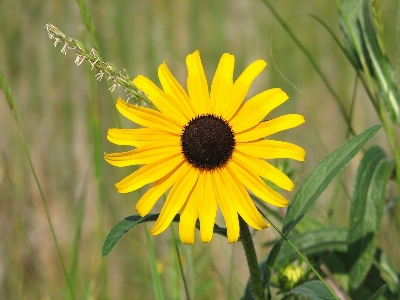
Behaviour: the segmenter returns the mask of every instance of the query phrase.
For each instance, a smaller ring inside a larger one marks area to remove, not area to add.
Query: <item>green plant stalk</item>
[[[104,240],[105,236],[104,230],[103,207],[102,179],[101,161],[102,163],[102,153],[100,145],[101,136],[99,112],[99,104],[97,94],[97,84],[94,82],[93,77],[90,77],[91,86],[92,122],[91,121],[93,137],[93,157],[94,163],[96,184],[98,213],[99,215],[98,228],[100,240]],[[76,0],[78,6],[81,14],[81,16],[87,30],[89,31],[92,43],[97,51],[99,51],[99,49],[96,37],[95,30],[89,11],[84,0]],[[101,265],[103,292],[105,299],[110,299],[109,291],[107,263],[104,260]]]
[[[67,271],[63,257],[52,222],[48,208],[47,202],[45,197],[40,183],[34,168],[33,164],[24,135],[22,131],[21,126],[18,119],[14,100],[10,90],[7,81],[0,70],[0,84],[5,92],[6,99],[12,112],[17,125],[19,134],[23,147],[26,156],[28,160],[29,166],[34,177],[34,179],[39,191],[46,217],[47,222],[49,226],[53,240],[55,244],[57,253],[61,264],[64,275],[66,279],[69,291],[72,299],[74,300],[75,298],[73,287],[69,276]]]
[[[150,260],[152,280],[153,284],[153,288],[155,295],[155,299],[158,300],[164,300],[164,295],[161,282],[156,263],[156,257],[154,248],[148,228],[146,224],[144,224],[147,245],[149,252],[149,256]]]
[[[311,17],[315,19],[327,30],[338,46],[345,55],[350,63],[353,67],[356,72],[358,78],[360,79],[365,90],[380,118],[387,136],[394,155],[395,161],[396,178],[395,179],[397,187],[398,195],[400,198],[400,151],[398,146],[399,144],[396,139],[395,129],[395,125],[389,121],[385,113],[385,108],[378,96],[373,93],[374,82],[369,73],[368,68],[364,66],[363,70],[361,70],[352,64],[351,59],[348,54],[340,43],[338,39],[331,30],[322,20],[312,14]],[[364,73],[361,71],[365,71]]]
[[[241,239],[245,253],[250,273],[254,295],[256,300],[265,300],[265,294],[262,283],[260,270],[258,264],[258,262],[256,254],[252,237],[248,225],[239,215],[240,235]]]
[[[66,54],[68,49],[74,50],[76,54],[76,58],[75,62],[79,67],[86,59],[93,68],[97,68],[100,72],[95,75],[97,80],[101,80],[105,76],[113,82],[113,83],[109,90],[114,91],[117,86],[123,86],[128,94],[128,101],[131,97],[139,106],[144,100],[148,105],[152,105],[150,101],[144,93],[135,86],[131,80],[120,71],[116,69],[112,63],[104,61],[99,54],[94,48],[90,50],[83,45],[83,43],[76,39],[67,36],[52,24],[46,24],[46,29],[51,40],[54,40],[54,47],[58,44],[63,44],[61,51],[62,53]]]
[[[280,16],[271,4],[266,0],[261,0],[269,9],[274,16],[279,22],[295,43],[305,55],[316,71],[339,107],[341,113],[352,135],[356,135],[351,125],[350,118],[347,112],[338,95],[330,84],[328,80],[321,70],[316,62],[313,58],[311,54],[301,42],[287,24]]]
[[[184,272],[180,255],[180,252],[178,246],[178,242],[177,244],[178,239],[176,237],[175,231],[171,225],[171,229],[173,237],[174,247],[176,252],[177,258],[179,265],[180,271],[184,286],[187,300],[190,300],[190,295]]]
[[[318,278],[325,286],[335,298],[335,299],[340,300],[336,295],[329,285],[328,285],[319,273],[315,269],[306,258],[306,257],[301,254],[301,253],[290,240],[288,240],[286,236],[267,218],[264,216],[274,229],[279,233],[283,240],[285,240],[290,246],[299,256],[307,265],[313,272]]]
[[[389,121],[385,112],[383,105],[381,105],[379,112],[380,117],[382,121],[384,129],[386,133],[393,152],[395,165],[395,183],[396,181],[398,199],[400,199],[400,151],[396,137],[395,130],[395,124]],[[400,222],[397,222],[397,226],[400,226]],[[400,212],[400,205],[398,205],[399,209],[399,214]]]

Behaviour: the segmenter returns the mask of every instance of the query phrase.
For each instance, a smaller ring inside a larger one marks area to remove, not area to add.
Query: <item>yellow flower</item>
[[[260,177],[265,178],[285,190],[293,190],[293,183],[287,176],[264,159],[289,158],[303,162],[306,152],[299,146],[289,143],[264,138],[277,132],[298,126],[305,121],[301,115],[289,114],[262,122],[265,116],[272,110],[286,101],[289,97],[279,88],[270,89],[258,94],[247,101],[243,102],[250,86],[256,77],[266,66],[266,62],[258,60],[249,65],[234,83],[233,78],[234,56],[226,53],[221,58],[212,82],[210,92],[198,50],[185,58],[188,71],[187,86],[188,94],[172,75],[165,62],[159,66],[158,75],[163,91],[147,78],[139,75],[133,81],[136,86],[147,94],[157,110],[131,105],[118,98],[116,106],[120,113],[133,122],[143,127],[136,129],[109,129],[107,137],[110,142],[119,145],[133,146],[137,148],[126,152],[105,154],[106,161],[115,166],[122,167],[134,165],[145,165],[114,185],[120,194],[134,191],[148,184],[153,183],[136,205],[136,209],[141,216],[147,215],[161,196],[171,188],[160,214],[150,232],[154,235],[161,233],[169,226],[176,214],[180,212],[179,235],[183,243],[192,244],[194,240],[196,219],[200,220],[200,237],[202,242],[209,242],[212,238],[217,209],[219,206],[226,223],[229,244],[237,241],[239,236],[239,215],[251,226],[257,229],[263,229],[269,226],[257,209],[249,196],[248,191],[270,204],[283,208],[289,203],[286,199],[267,185]]]

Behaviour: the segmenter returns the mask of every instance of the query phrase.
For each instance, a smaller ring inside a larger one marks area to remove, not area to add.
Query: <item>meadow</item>
[[[268,118],[290,113],[302,114],[307,122],[294,129],[277,133],[274,138],[301,145],[307,153],[305,162],[276,160],[276,164],[290,174],[295,186],[294,192],[282,192],[289,200],[319,162],[346,142],[374,125],[383,123],[394,128],[391,139],[382,127],[360,150],[317,198],[301,222],[296,225],[294,235],[324,228],[345,230],[350,227],[352,194],[360,187],[356,183],[357,171],[364,156],[372,146],[377,145],[392,159],[398,156],[400,136],[399,123],[392,121],[390,113],[400,106],[400,98],[385,116],[379,103],[371,101],[371,92],[378,84],[367,80],[372,90],[366,89],[349,58],[335,40],[345,46],[339,24],[338,1],[304,0],[218,0],[156,0],[142,1],[2,0],[0,4],[0,69],[2,76],[0,91],[0,299],[241,299],[250,275],[241,243],[228,244],[226,237],[215,234],[210,243],[202,243],[198,237],[193,245],[184,245],[179,240],[176,222],[160,235],[152,236],[148,233],[151,223],[139,224],[126,233],[106,257],[102,258],[102,247],[107,234],[116,223],[128,216],[136,214],[135,204],[146,189],[120,195],[114,187],[115,183],[132,172],[133,168],[116,168],[106,163],[102,154],[121,151],[120,147],[106,140],[107,130],[114,127],[129,128],[133,124],[118,114],[115,104],[118,97],[127,98],[126,90],[104,77],[97,81],[98,70],[85,61],[77,67],[75,50],[69,49],[62,54],[62,42],[55,46],[46,29],[46,24],[54,25],[67,36],[78,39],[89,49],[96,48],[104,61],[109,61],[130,79],[142,73],[158,85],[157,68],[164,60],[184,87],[187,74],[184,57],[196,50],[200,51],[206,75],[210,82],[222,53],[235,55],[235,78],[254,60],[263,59],[269,64],[252,85],[248,98],[268,88],[280,87],[289,95],[290,99],[271,113]],[[378,280],[369,273],[363,283],[373,288],[367,298],[350,281],[349,272],[343,273],[333,269],[347,245],[320,245],[307,254],[340,299],[367,299],[385,283],[387,288],[376,299],[397,299],[400,294],[400,208],[398,199],[400,165],[393,164],[393,171],[384,186],[384,205],[381,210],[374,251],[371,255],[371,270],[380,274]],[[372,3],[378,42],[393,67],[393,77],[397,77],[396,86],[400,84],[400,3],[394,0],[380,0]],[[257,255],[260,261],[267,257],[281,236],[273,227],[260,231],[252,231]],[[265,212],[280,229],[286,210],[271,206]],[[271,299],[281,299],[277,264],[272,275]],[[282,261],[281,269],[299,258],[295,256]],[[303,262],[302,267],[311,279],[313,274]],[[225,226],[222,216],[218,214],[217,225]],[[333,260],[320,263],[325,254]],[[163,203],[158,203],[153,211],[159,211]]]

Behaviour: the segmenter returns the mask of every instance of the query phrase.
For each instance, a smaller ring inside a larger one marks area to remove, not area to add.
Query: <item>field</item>
[[[199,49],[209,84],[223,52],[235,55],[235,79],[253,60],[264,59],[269,64],[252,85],[248,98],[268,88],[281,87],[289,96],[290,100],[272,112],[268,119],[289,113],[302,114],[307,122],[297,128],[273,135],[275,139],[292,142],[304,148],[307,153],[305,162],[290,161],[287,170],[291,170],[296,190],[318,163],[352,136],[349,123],[356,136],[374,124],[381,123],[381,119],[353,68],[327,28],[342,42],[337,4],[333,1],[309,0],[254,1],[244,0],[216,0],[188,1],[181,0],[121,1],[16,0],[0,2],[0,70],[8,83],[13,100],[12,105],[0,87],[0,299],[188,299],[240,299],[250,276],[241,243],[228,244],[226,238],[215,234],[210,243],[202,243],[198,237],[191,247],[180,242],[176,223],[158,236],[149,236],[150,223],[138,225],[124,236],[107,257],[102,258],[101,251],[105,236],[117,222],[128,216],[136,214],[135,204],[145,190],[120,195],[113,185],[131,172],[134,168],[116,168],[105,162],[102,154],[121,151],[121,147],[106,141],[107,130],[114,127],[129,128],[133,124],[118,114],[115,104],[118,97],[128,98],[124,87],[112,88],[113,82],[106,78],[96,80],[97,71],[86,60],[78,67],[75,62],[76,54],[71,48],[63,55],[61,42],[55,47],[46,30],[46,24],[53,24],[66,35],[78,39],[88,48],[97,47],[101,57],[132,78],[140,74],[145,75],[158,85],[157,68],[165,59],[173,74],[186,87],[186,72],[185,57]],[[378,145],[391,157],[395,156],[384,130],[380,130],[333,181],[317,200],[298,227],[300,232],[314,229],[323,224],[332,228],[348,228],[350,205],[357,168],[364,153],[371,145]],[[398,201],[389,201],[397,196],[396,180],[391,180],[387,187],[385,207],[376,244],[387,254],[394,270],[400,273],[400,218]],[[378,29],[385,52],[394,67],[394,73],[400,79],[399,1],[383,0],[379,2],[383,27]],[[267,256],[279,235],[272,227],[253,235],[259,260]],[[269,207],[283,216],[286,210]],[[217,224],[225,226],[222,216],[218,215]],[[285,197],[292,199],[294,192],[284,192]],[[180,263],[183,271],[188,292],[182,280]],[[394,131],[399,142],[400,133],[398,125]],[[161,199],[153,212],[161,208]]]

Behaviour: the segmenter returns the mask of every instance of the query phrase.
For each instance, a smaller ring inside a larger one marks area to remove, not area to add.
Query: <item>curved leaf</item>
[[[330,154],[324,159],[316,165],[316,166],[302,184],[289,205],[287,213],[283,221],[283,227],[282,234],[287,235],[304,216],[332,180],[344,167],[362,148],[366,143],[379,129],[382,125],[374,125],[362,133],[351,139]]]
[[[390,175],[394,166],[393,161],[387,159],[384,151],[378,146],[374,146],[367,151],[361,161],[357,171],[350,208],[350,215],[348,237],[348,247],[349,255],[351,260],[350,281],[352,288],[355,289],[362,283],[373,261],[377,245],[376,237],[379,231],[381,218],[383,211],[386,187]]]
[[[108,234],[103,244],[102,251],[102,257],[106,257],[111,251],[116,244],[122,237],[126,233],[133,227],[137,225],[145,222],[156,221],[159,215],[160,214],[153,214],[151,213],[143,217],[139,215],[135,215],[129,216],[120,221],[116,224],[113,227]],[[227,232],[226,228],[221,227],[216,224],[214,224],[213,232],[222,236],[227,237]],[[177,214],[172,221],[179,222],[180,218],[180,214]],[[197,221],[196,226],[199,230],[199,222]]]
[[[309,300],[329,300],[333,299],[334,300],[336,299],[322,282],[318,281],[309,281],[305,283],[294,288],[287,294],[282,298],[282,300],[291,299],[292,294],[293,295],[302,295],[306,296]]]

